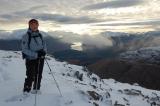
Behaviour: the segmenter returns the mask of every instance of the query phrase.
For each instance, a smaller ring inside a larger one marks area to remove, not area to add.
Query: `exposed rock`
[[[129,90],[131,89],[124,89],[124,93],[128,95],[137,96],[142,95],[141,91],[133,89]]]
[[[103,97],[94,91],[87,91],[87,92],[91,98],[91,99],[96,100],[96,101],[101,99]]]
[[[74,75],[76,76],[74,77],[76,77],[81,81],[83,81],[83,74],[81,72],[81,75],[79,71],[76,71]]]

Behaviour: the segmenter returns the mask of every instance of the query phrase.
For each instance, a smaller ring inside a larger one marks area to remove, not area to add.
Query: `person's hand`
[[[39,50],[41,51],[38,51],[38,57],[40,58],[45,56],[46,54],[47,53],[43,50]]]

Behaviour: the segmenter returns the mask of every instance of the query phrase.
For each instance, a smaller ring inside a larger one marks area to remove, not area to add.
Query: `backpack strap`
[[[28,49],[30,49],[31,36],[31,33],[29,32],[27,32],[28,36]]]
[[[42,44],[44,44],[43,37],[42,39],[42,34],[40,32],[39,35],[42,41]]]

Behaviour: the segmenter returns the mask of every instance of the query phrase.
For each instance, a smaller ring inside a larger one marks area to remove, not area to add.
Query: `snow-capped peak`
[[[132,61],[141,61],[139,60],[154,64],[160,64],[160,47],[145,47],[147,48],[142,48],[137,50],[124,52],[125,53],[120,54],[120,58],[125,60]]]

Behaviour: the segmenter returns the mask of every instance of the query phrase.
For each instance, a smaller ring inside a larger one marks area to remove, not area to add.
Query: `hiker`
[[[39,32],[38,27],[39,25],[38,20],[34,19],[31,19],[28,23],[29,27],[27,33],[23,35],[22,40],[22,56],[24,60],[25,58],[26,72],[26,76],[24,84],[23,93],[24,94],[28,94],[29,92],[34,93],[41,93],[40,90],[42,75],[44,63],[44,58],[46,54],[47,50],[45,42],[43,37],[41,33]],[[31,90],[32,86],[32,82],[33,84],[33,90]]]

